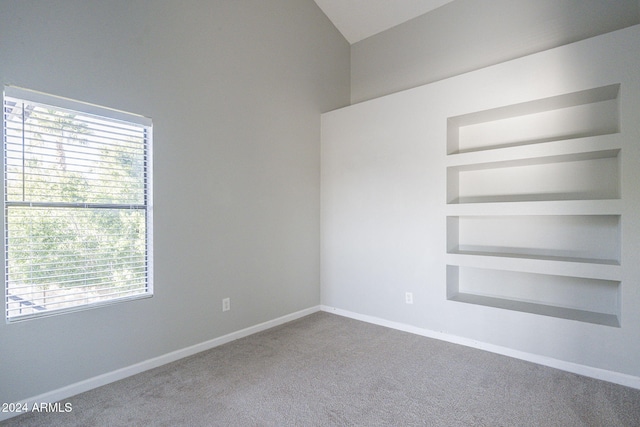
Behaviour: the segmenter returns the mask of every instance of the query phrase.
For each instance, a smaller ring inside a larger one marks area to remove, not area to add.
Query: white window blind
[[[5,87],[3,111],[5,286],[6,319],[10,322],[152,295],[152,242],[151,121],[143,117],[13,87]]]

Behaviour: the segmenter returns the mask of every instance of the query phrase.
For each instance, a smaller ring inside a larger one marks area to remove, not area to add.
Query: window
[[[14,87],[5,87],[3,114],[5,292],[6,318],[8,322],[97,306],[152,295],[152,204],[151,121],[144,117]]]

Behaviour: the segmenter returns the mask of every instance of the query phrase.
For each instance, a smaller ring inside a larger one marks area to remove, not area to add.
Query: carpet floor
[[[29,413],[4,421],[7,426],[640,426],[640,390],[630,388],[475,349],[423,337],[322,312],[292,322],[75,396],[64,401],[71,403],[73,410],[67,413]]]

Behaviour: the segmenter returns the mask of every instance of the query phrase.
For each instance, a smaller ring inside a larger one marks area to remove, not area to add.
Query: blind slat
[[[89,286],[62,288],[55,288],[44,291],[25,291],[19,294],[12,290],[8,293],[13,296],[19,296],[20,300],[24,301],[28,301],[34,304],[41,304],[45,301],[54,299],[58,299],[62,301],[66,301],[81,295],[85,297],[92,295],[100,296],[113,291],[120,291],[124,290],[128,291],[144,289],[145,285],[144,281],[146,277],[142,276],[135,279],[138,281],[132,281],[124,282],[124,281],[99,284]]]
[[[120,291],[125,290],[129,291],[143,289],[144,287],[144,281],[146,277],[141,276],[136,278],[138,282],[133,281],[127,282],[113,282],[79,287],[71,287],[67,289],[63,288],[55,288],[44,290],[34,290],[24,291],[19,295],[15,289],[11,289],[9,294],[13,296],[18,296],[21,301],[29,301],[35,304],[39,304],[46,300],[54,299],[58,298],[64,300],[80,295],[94,294],[99,295],[116,290]]]

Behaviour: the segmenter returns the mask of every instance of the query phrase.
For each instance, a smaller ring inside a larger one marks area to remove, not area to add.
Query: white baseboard
[[[322,305],[320,310],[330,313],[410,333],[462,345],[511,357],[569,372],[637,389],[640,389],[640,377],[578,364],[548,357],[481,342],[466,338],[443,333],[387,320],[372,316],[360,314],[337,308]]]
[[[94,377],[33,397],[25,399],[18,402],[31,409],[35,404],[57,402],[78,394],[128,377],[216,347],[227,343],[283,324],[319,311],[321,306],[315,306],[262,323],[216,338],[185,348],[178,350],[110,372]],[[0,422],[21,413],[0,413]]]

